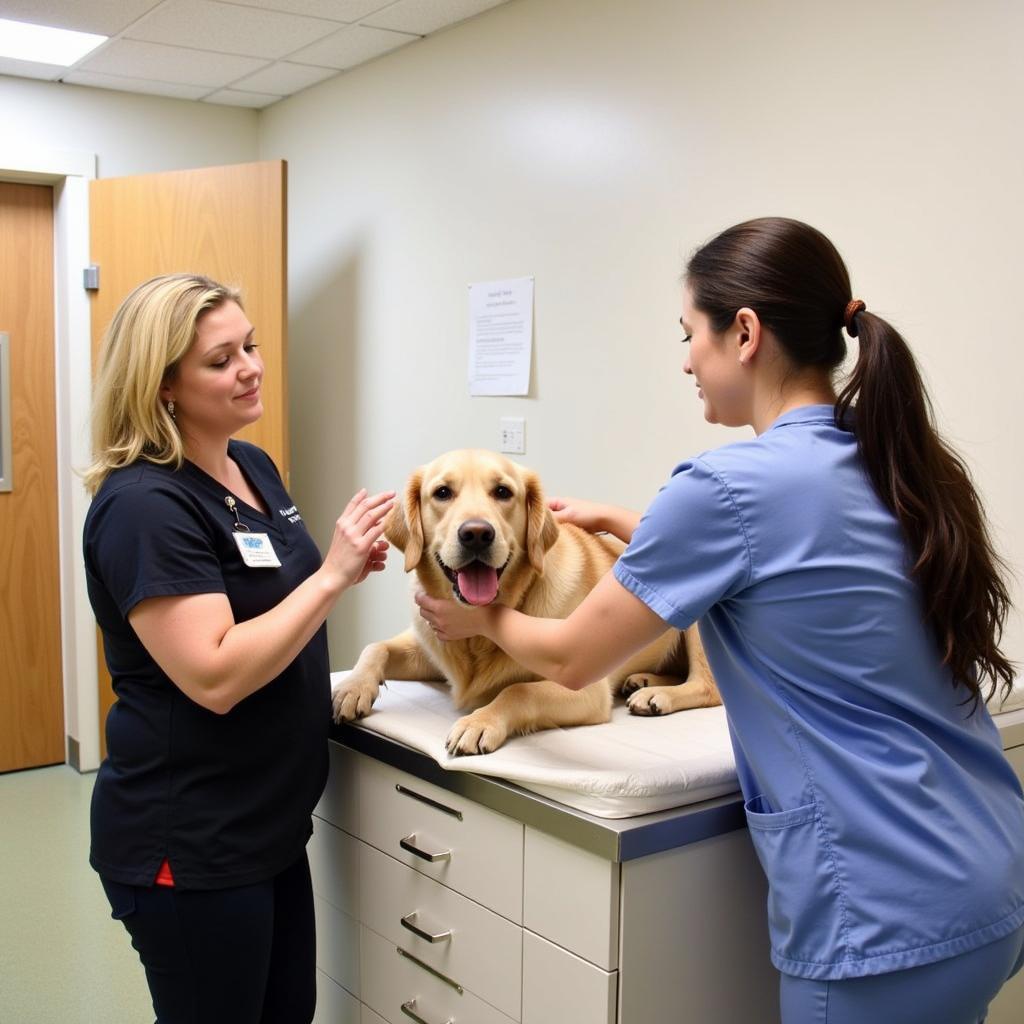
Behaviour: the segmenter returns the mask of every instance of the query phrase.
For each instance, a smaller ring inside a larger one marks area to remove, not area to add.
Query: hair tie
[[[852,337],[857,337],[858,333],[854,319],[859,312],[866,311],[866,305],[861,299],[853,299],[845,306],[844,317],[844,325],[847,333]]]

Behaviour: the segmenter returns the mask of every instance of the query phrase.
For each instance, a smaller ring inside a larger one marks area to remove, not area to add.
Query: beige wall
[[[1014,315],[1024,223],[1020,194],[1024,148],[1018,126],[1024,67],[1014,49],[1024,30],[1024,7],[1011,1],[867,0],[859,4],[749,0],[514,0],[509,4],[267,109],[260,117],[260,155],[290,160],[293,482],[300,506],[320,540],[355,486],[398,487],[412,466],[452,446],[496,446],[501,414],[526,416],[527,463],[540,470],[549,489],[643,505],[679,458],[736,436],[704,424],[691,387],[679,371],[677,276],[687,252],[716,231],[751,215],[780,214],[806,219],[830,234],[848,261],[857,295],[903,330],[921,359],[942,425],[964,452],[986,497],[999,542],[1013,565],[1024,565],[1024,533],[1017,514],[1024,498],[1015,409],[1024,363]],[[528,399],[467,397],[467,282],[530,274],[536,276],[534,383]],[[401,629],[408,616],[397,564],[343,601],[330,622],[334,668],[350,664],[363,643]],[[1024,656],[1019,617],[1006,640],[1012,654]]]

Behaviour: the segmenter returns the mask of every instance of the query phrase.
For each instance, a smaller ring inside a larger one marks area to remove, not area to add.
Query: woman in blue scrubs
[[[107,753],[93,790],[91,863],[100,875],[115,918],[122,921],[145,968],[158,1024],[305,1024],[313,1018],[316,990],[313,898],[305,847],[311,833],[311,814],[327,779],[330,694],[325,618],[342,592],[384,567],[387,545],[380,537],[393,494],[355,495],[339,519],[326,557],[322,558],[270,457],[232,435],[261,417],[263,367],[254,330],[235,291],[198,275],[156,277],[135,289],[119,307],[108,330],[94,397],[94,461],[85,478],[93,497],[83,533],[87,582],[117,700],[106,719]]]
[[[500,605],[474,609],[420,595],[421,612],[443,640],[485,635],[534,672],[574,689],[597,681],[669,626],[682,630],[696,620],[728,714],[751,838],[768,878],[772,958],[780,973],[783,1024],[979,1024],[998,989],[1021,966],[1024,944],[1024,800],[984,701],[1012,684],[1013,669],[998,645],[1010,602],[977,495],[964,465],[936,433],[915,359],[897,331],[852,295],[846,266],[828,238],[801,222],[770,217],[735,226],[696,251],[685,272],[681,321],[689,347],[684,365],[710,422],[753,428],[755,436],[681,462],[642,517],[626,510],[579,501],[555,501],[560,519],[618,534],[629,545],[613,569],[569,619],[537,620]],[[859,341],[856,365],[838,396],[832,382],[847,353],[843,330]],[[636,710],[657,715],[668,708],[666,694],[654,688],[635,702]]]

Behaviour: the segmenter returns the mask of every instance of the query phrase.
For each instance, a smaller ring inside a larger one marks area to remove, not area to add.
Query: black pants
[[[305,853],[290,867],[265,883],[211,891],[183,891],[165,886],[137,887],[102,879],[115,918],[124,924],[144,966],[158,1024],[310,1024],[316,999],[314,911],[308,862]]]

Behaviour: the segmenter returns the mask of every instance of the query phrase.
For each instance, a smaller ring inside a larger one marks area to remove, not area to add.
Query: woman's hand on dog
[[[575,498],[551,497],[548,502],[548,506],[557,521],[574,525],[591,533],[609,533],[628,543],[640,518],[639,513],[618,506]]]
[[[455,600],[434,598],[419,590],[414,597],[421,616],[429,625],[438,639],[445,642],[466,639],[474,636],[485,635],[493,617],[493,608],[489,606],[477,606],[465,605]]]
[[[607,507],[603,504],[582,499],[565,497],[551,497],[548,502],[548,506],[557,521],[575,525],[591,533],[602,532],[606,529],[604,525],[604,515]]]

